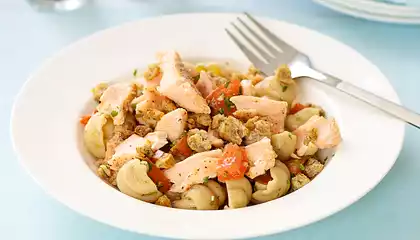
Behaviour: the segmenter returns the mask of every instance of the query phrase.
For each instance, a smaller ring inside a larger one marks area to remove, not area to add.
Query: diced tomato
[[[304,105],[299,103],[297,103],[290,109],[289,114],[294,114],[307,107],[307,106]]]
[[[294,175],[295,175],[305,170],[304,165],[306,161],[306,159],[292,159],[287,161],[286,160],[285,164],[288,168],[291,174]]]
[[[91,116],[92,115],[85,115],[81,117],[79,121],[81,124],[86,125],[89,120],[90,120]],[[96,109],[95,109],[93,113],[94,114],[98,112]]]
[[[269,171],[266,172],[266,173],[255,178],[254,181],[260,183],[264,184],[268,184],[269,181],[273,180]]]
[[[217,172],[218,180],[222,182],[229,180],[238,179],[243,177],[248,168],[248,159],[246,153],[244,149],[235,144],[227,144],[222,156],[217,163]]]
[[[90,119],[91,117],[91,115],[84,115],[86,116],[82,116],[79,121],[81,124],[86,125]]]
[[[187,140],[187,136],[185,135],[179,139],[171,149],[170,151],[173,155],[178,156],[188,157],[192,155],[192,151],[188,145]]]
[[[234,96],[239,95],[240,91],[240,79],[234,79],[222,85],[221,85],[211,92],[206,98],[207,102],[211,108],[214,114],[219,113],[223,114],[227,116],[232,115],[232,113],[236,111],[235,105],[230,101],[230,97]]]
[[[170,189],[171,185],[169,180],[164,174],[164,172],[157,167],[153,163],[152,161],[148,160],[150,169],[148,173],[148,175],[156,185],[158,188],[158,190],[164,193],[165,193]]]

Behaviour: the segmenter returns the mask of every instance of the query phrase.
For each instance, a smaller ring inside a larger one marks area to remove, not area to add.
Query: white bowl
[[[82,128],[78,123],[79,117],[87,111],[92,102],[90,90],[97,83],[131,73],[135,67],[144,67],[153,62],[156,51],[175,49],[186,59],[214,60],[219,61],[228,60],[242,68],[250,64],[225,34],[224,29],[237,16],[229,14],[187,14],[162,17],[134,22],[100,32],[75,43],[65,49],[46,62],[26,83],[16,100],[11,120],[12,136],[15,148],[22,163],[33,177],[47,192],[66,205],[84,215],[113,226],[139,233],[185,239],[229,239],[259,236],[284,231],[302,226],[324,218],[355,202],[375,186],[386,174],[395,162],[402,145],[404,133],[404,124],[376,110],[332,90],[306,80],[302,82],[302,92],[305,98],[326,108],[329,114],[336,118],[341,128],[343,141],[334,157],[327,165],[324,171],[309,184],[298,191],[276,200],[247,208],[222,211],[193,211],[167,208],[145,203],[125,195],[110,187],[97,177],[89,166],[91,159],[84,150],[80,135]],[[265,25],[300,50],[308,54],[317,66],[361,87],[398,102],[398,98],[387,80],[377,68],[354,50],[326,36],[288,23],[264,19],[260,19]]]

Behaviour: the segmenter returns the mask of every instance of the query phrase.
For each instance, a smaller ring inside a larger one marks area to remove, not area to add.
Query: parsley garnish
[[[302,169],[302,171],[306,169],[305,168],[302,163],[301,165],[300,163],[299,167],[301,171]]]
[[[224,98],[224,102],[228,109],[230,109],[233,104],[230,100],[229,98]]]
[[[285,92],[287,90],[288,86],[286,85],[284,86],[282,86],[282,91]]]
[[[196,83],[197,83],[200,78],[200,75],[199,75],[192,77],[192,78],[195,84]]]
[[[111,112],[111,116],[114,117],[118,115],[118,112],[114,110]]]
[[[209,179],[209,177],[207,176],[203,178],[203,183],[208,183]]]
[[[162,182],[158,181],[157,183],[157,187],[159,190],[159,188],[163,187],[163,186]]]
[[[132,103],[131,106],[133,109],[134,111],[136,108],[137,104],[136,103]]]
[[[222,108],[220,108],[219,111],[220,114],[224,115],[224,109]]]
[[[137,71],[139,70],[135,69],[133,71],[133,76],[136,77],[137,75]]]
[[[151,171],[153,166],[151,162],[147,161],[148,165],[148,172],[150,172]]]
[[[288,135],[291,140],[292,138],[292,134],[290,132]]]
[[[227,80],[224,86],[226,87],[224,88],[228,88],[229,84],[230,84],[230,80]]]

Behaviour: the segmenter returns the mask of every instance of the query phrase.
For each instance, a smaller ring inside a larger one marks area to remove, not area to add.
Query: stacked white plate
[[[400,2],[406,2],[406,4],[402,4],[388,3],[383,1],[367,0],[314,0],[317,2],[325,6],[337,11],[350,15],[371,20],[378,21],[395,23],[408,24],[420,24],[420,1],[413,0],[399,1]]]

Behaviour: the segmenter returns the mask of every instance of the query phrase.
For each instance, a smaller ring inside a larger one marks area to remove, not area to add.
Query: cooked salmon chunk
[[[159,91],[166,96],[182,107],[189,111],[197,113],[203,113],[208,114],[211,112],[209,107],[207,103],[192,81],[188,73],[185,69],[180,57],[178,53],[174,51],[170,51],[160,55],[159,58],[160,64],[160,68],[163,73],[162,79],[160,83],[160,87]]]
[[[179,108],[175,110],[168,113],[163,116],[157,124],[156,127],[155,131],[162,131],[166,133],[168,137],[169,140],[173,142],[181,136],[185,129],[188,116],[187,112],[185,109]]]
[[[127,83],[117,83],[110,86],[105,90],[100,98],[100,103],[97,108],[98,112],[111,116],[115,125],[121,125],[124,123],[126,114],[128,110],[130,104],[136,95],[136,88],[135,84]]]
[[[173,184],[170,191],[175,192],[184,192],[188,190],[192,185],[197,184],[203,183],[207,179],[216,177],[217,174],[216,169],[217,161],[222,155],[222,150],[213,150],[211,151],[203,152],[195,154],[180,162],[176,164],[171,168],[164,172],[165,175]]]
[[[230,98],[230,101],[233,102],[238,110],[255,109],[256,113],[261,116],[267,116],[272,124],[272,133],[274,134],[282,132],[284,128],[284,123],[287,111],[287,106],[288,106],[287,102],[268,99],[250,96],[235,96]]]
[[[312,142],[317,148],[322,149],[331,148],[337,146],[341,141],[341,135],[337,124],[334,119],[327,119],[321,116],[315,115],[310,118],[307,122],[299,127],[293,132],[297,137],[296,149],[304,148]]]
[[[249,170],[245,173],[249,178],[253,179],[258,176],[262,175],[269,169],[275,166],[275,160],[277,156],[272,147],[270,139],[265,137],[261,140],[245,147],[245,148],[249,163]]]
[[[108,163],[111,167],[112,168],[117,169],[121,166],[127,161],[137,157],[137,149],[138,147],[142,147],[148,144],[152,145],[152,143],[148,140],[135,134],[134,134],[119,144],[115,149],[114,153],[112,157],[108,162]]]
[[[205,99],[213,90],[213,83],[210,76],[204,71],[201,71],[200,74],[199,79],[196,84],[196,86],[198,90]]]

